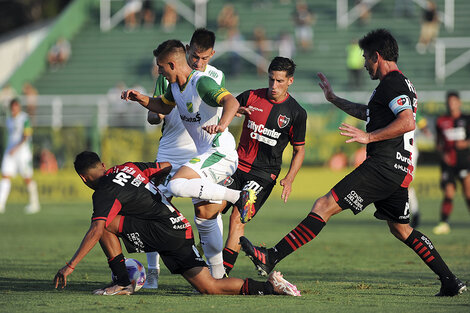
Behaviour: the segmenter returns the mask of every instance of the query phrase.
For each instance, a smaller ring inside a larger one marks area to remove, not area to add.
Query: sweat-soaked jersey
[[[462,114],[461,116],[457,118],[447,115],[439,117],[436,122],[437,147],[441,152],[443,157],[445,156],[447,161],[449,162],[448,166],[463,168],[468,168],[470,161],[470,148],[461,149],[457,149],[456,144],[457,141],[466,140],[470,140],[470,116]]]
[[[92,221],[99,220],[105,220],[107,227],[117,215],[130,216],[134,216],[143,219],[156,220],[168,228],[168,233],[171,234],[171,230],[179,230],[186,229],[186,239],[192,238],[192,231],[190,223],[185,218],[160,192],[155,186],[152,179],[161,169],[159,163],[152,162],[146,163],[134,162],[128,162],[121,165],[114,166],[107,171],[104,176],[100,178],[98,186],[93,195],[93,210]]]
[[[237,96],[240,105],[251,108],[251,115],[246,115],[238,148],[239,162],[238,169],[268,179],[275,180],[279,174],[282,162],[282,153],[289,142],[294,146],[305,145],[305,137],[307,113],[289,94],[282,102],[275,103],[267,98],[268,88],[253,90],[248,90]]]
[[[399,71],[392,71],[382,79],[369,100],[367,112],[367,122],[366,129],[368,133],[385,127],[394,121],[399,113],[407,109],[411,109],[415,117],[417,109],[417,97],[415,89],[411,82]],[[367,146],[367,156],[376,159],[375,164],[381,164],[380,168],[381,173],[404,188],[408,187],[412,180],[413,165],[411,160],[412,156],[411,154],[414,138],[414,131],[410,131],[400,136],[393,138],[381,141],[369,143]]]

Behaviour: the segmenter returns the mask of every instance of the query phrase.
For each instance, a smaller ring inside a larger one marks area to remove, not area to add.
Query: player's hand
[[[288,179],[285,178],[280,180],[280,184],[283,188],[281,196],[282,197],[280,198],[284,200],[284,203],[286,203],[291,192],[292,188],[292,181]]]
[[[328,102],[333,102],[335,98],[336,97],[328,80],[324,74],[320,72],[316,74],[320,79],[319,85],[322,89],[324,93],[326,100],[330,101]]]
[[[73,272],[73,269],[66,265],[58,271],[54,278],[55,289],[56,288],[60,287],[63,288],[67,285],[67,276]]]
[[[126,90],[122,91],[121,95],[121,99],[128,101],[129,100],[133,101],[137,101],[139,100],[141,96],[140,92],[139,92],[135,90],[129,89],[130,90]]]
[[[342,124],[343,125],[338,128],[341,130],[340,134],[344,136],[351,137],[350,139],[346,140],[346,143],[356,142],[364,144],[368,144],[370,141],[370,134],[364,131],[346,123],[342,123]]]
[[[251,115],[252,109],[251,107],[244,107],[240,106],[236,114],[234,115],[237,117],[242,117],[244,115]]]
[[[206,125],[208,126],[204,126],[201,128],[210,134],[213,134],[220,133],[224,131],[226,127],[224,127],[221,125]]]
[[[469,146],[469,141],[463,140],[459,140],[455,142],[455,146],[457,150],[463,150],[468,148]]]

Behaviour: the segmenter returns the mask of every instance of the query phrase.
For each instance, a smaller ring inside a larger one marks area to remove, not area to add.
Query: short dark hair
[[[74,167],[77,173],[82,175],[87,173],[86,172],[90,169],[96,167],[97,165],[102,163],[101,162],[100,157],[95,152],[87,151],[83,151],[76,156],[74,163]]]
[[[164,57],[170,54],[182,50],[184,54],[186,52],[185,48],[183,44],[180,40],[172,39],[164,42],[160,44],[157,48],[153,50],[153,54],[157,59],[160,55],[160,57]]]
[[[296,65],[291,59],[283,57],[277,56],[271,62],[268,69],[268,72],[275,71],[285,71],[287,77],[291,77],[294,75],[295,71]]]
[[[397,42],[388,30],[384,29],[377,29],[371,31],[361,39],[359,41],[359,45],[362,50],[367,53],[370,54],[374,52],[378,52],[384,60],[390,61],[397,62],[399,54],[399,50]]]
[[[448,99],[453,96],[458,97],[456,98],[460,98],[459,92],[455,90],[449,90],[448,92],[447,90],[446,99]]]
[[[13,105],[13,104],[18,103],[16,104],[20,105],[20,102],[18,98],[14,98],[10,101],[9,105],[10,109]]]
[[[190,41],[190,46],[195,47],[197,51],[198,50],[205,51],[214,47],[216,38],[215,33],[211,31],[204,28],[199,28],[194,31],[194,32]]]

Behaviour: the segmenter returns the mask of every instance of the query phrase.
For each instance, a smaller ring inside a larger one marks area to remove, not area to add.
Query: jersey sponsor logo
[[[396,159],[406,163],[410,165],[412,165],[412,163],[411,159],[404,156],[399,152],[397,150],[396,155]]]
[[[220,184],[223,186],[229,186],[233,184],[234,180],[231,176],[229,176],[225,178]]]
[[[187,102],[186,105],[187,109],[189,113],[193,113],[193,106],[192,102]]]
[[[266,128],[264,124],[256,124],[254,121],[250,120],[249,119],[247,126],[247,128],[252,130],[256,133],[269,136],[273,138],[277,139],[280,137],[281,133],[276,131],[277,130],[273,129]]]
[[[263,190],[263,186],[262,186],[257,182],[253,180],[249,180],[251,181],[246,181],[248,182],[244,185],[243,190],[247,190],[250,189],[254,190],[255,194],[257,195]]]
[[[248,108],[252,111],[256,111],[263,112],[263,109],[261,108],[255,107],[250,105]]]
[[[194,164],[195,164],[201,161],[201,159],[197,158],[191,158],[193,159],[189,160],[189,163]]]
[[[198,112],[195,117],[189,117],[184,115],[180,115],[180,117],[183,122],[196,123],[200,123],[201,120],[200,113]],[[192,111],[192,108],[191,109]]]
[[[282,128],[286,127],[289,124],[290,118],[286,117],[288,116],[283,115],[279,115],[277,121],[279,127]]]

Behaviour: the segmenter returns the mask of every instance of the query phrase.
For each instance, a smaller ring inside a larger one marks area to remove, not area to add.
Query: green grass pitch
[[[89,226],[91,213],[91,201],[78,203],[43,203],[40,214],[28,216],[23,214],[24,203],[8,204],[6,213],[0,216],[0,312],[237,312],[470,312],[470,291],[453,298],[438,298],[433,296],[439,289],[440,284],[436,277],[410,249],[390,234],[385,222],[373,218],[374,207],[370,206],[356,217],[349,210],[333,217],[316,239],[282,261],[277,268],[302,291],[302,297],[258,296],[203,296],[194,293],[192,287],[180,276],[172,275],[163,267],[158,291],[142,290],[131,296],[102,297],[92,295],[91,291],[110,281],[110,272],[101,249],[98,245],[83,260],[69,277],[68,284],[64,290],[53,290],[52,280],[55,274],[75,252]],[[451,220],[452,232],[445,236],[434,236],[430,230],[437,223],[440,193],[433,197],[420,198],[423,222],[419,229],[429,236],[451,269],[464,281],[470,281],[470,216],[459,194]],[[277,192],[270,198],[256,217],[246,226],[246,236],[256,244],[264,243],[268,246],[272,246],[303,219],[313,204],[313,195],[311,200],[291,198],[286,205],[279,200]],[[231,276],[260,279],[248,258],[241,254]],[[191,222],[193,215],[189,200],[177,200],[176,204]],[[146,263],[144,254],[124,254]]]

